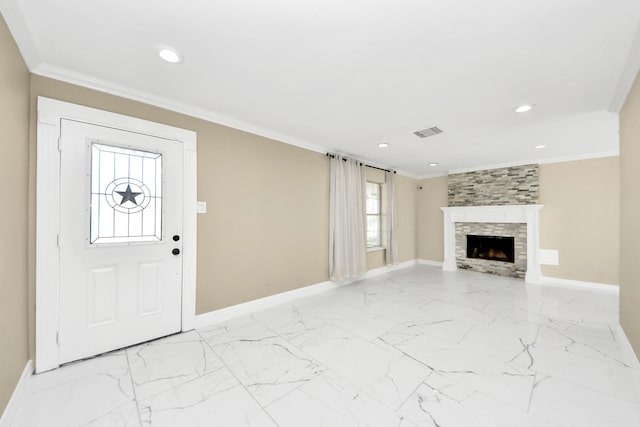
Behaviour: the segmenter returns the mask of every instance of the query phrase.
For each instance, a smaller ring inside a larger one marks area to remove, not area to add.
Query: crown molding
[[[477,171],[520,166],[535,164],[549,164],[567,162],[593,159],[619,156],[619,150],[611,151],[585,154],[581,155],[568,156],[544,159],[530,159],[521,161],[495,164],[484,165],[475,167],[456,169],[449,170],[448,174],[453,174],[473,172]]]
[[[613,151],[594,153],[590,154],[569,156],[548,159],[544,159],[537,162],[539,164],[549,164],[567,162],[575,161],[596,159],[600,158],[613,157],[619,157],[619,150],[615,150],[617,151]]]
[[[68,69],[47,64],[41,64],[32,70],[34,74],[87,88],[150,105],[239,130],[316,152],[325,153],[329,150],[325,147],[243,121],[234,119],[211,111],[150,93],[90,76]]]
[[[38,65],[40,56],[36,48],[23,16],[19,9],[16,5],[14,0],[0,0],[0,11],[15,41],[28,69],[31,71]]]
[[[27,67],[34,74],[46,77],[142,103],[221,125],[315,152],[323,153],[336,151],[323,145],[284,134],[273,130],[198,107],[101,79],[49,64],[40,62],[40,55],[36,48],[23,16],[17,4],[17,0],[0,0],[0,10],[14,38]],[[393,169],[400,175],[417,180],[440,177],[455,173],[460,173],[530,164],[546,164],[615,156],[620,154],[616,151],[547,159],[530,159],[506,163],[480,165],[425,174],[413,173],[363,159],[364,162],[387,169]],[[608,111],[617,113],[621,108],[640,68],[640,26],[639,26],[625,67]]]
[[[419,180],[435,178],[446,176],[450,175],[448,171],[440,171],[442,172],[437,172],[429,174],[418,176],[415,178]]]
[[[623,106],[630,90],[637,76],[640,69],[640,24],[639,24],[636,31],[625,65],[619,79],[618,84],[611,100],[608,111],[615,113],[619,113]]]

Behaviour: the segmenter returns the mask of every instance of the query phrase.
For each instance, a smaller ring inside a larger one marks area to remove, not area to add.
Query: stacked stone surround
[[[455,223],[456,245],[456,263],[458,268],[499,275],[524,279],[527,267],[527,225],[523,223]],[[514,237],[514,263],[499,261],[468,258],[466,256],[467,241],[466,236],[470,234],[472,235],[493,236],[505,236]]]
[[[527,225],[523,223],[455,223],[456,241],[456,263],[458,268],[499,275],[520,278],[524,278],[527,266]],[[538,204],[539,199],[539,165],[527,165],[455,174],[448,175],[448,207],[467,206],[516,205]],[[489,260],[466,258],[466,238],[468,234],[491,236],[514,237],[514,249],[515,263]]]
[[[539,169],[537,165],[520,166],[455,174],[448,175],[448,207],[463,206],[508,205],[522,205],[538,203],[539,195]]]

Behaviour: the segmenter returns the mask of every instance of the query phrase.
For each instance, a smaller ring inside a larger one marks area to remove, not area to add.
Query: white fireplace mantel
[[[444,257],[443,270],[452,271],[457,270],[456,257],[456,245],[455,222],[490,223],[527,223],[527,269],[525,277],[525,281],[529,283],[539,283],[541,279],[541,271],[539,259],[539,213],[544,205],[507,205],[505,206],[477,206],[445,207],[441,208],[444,213]]]

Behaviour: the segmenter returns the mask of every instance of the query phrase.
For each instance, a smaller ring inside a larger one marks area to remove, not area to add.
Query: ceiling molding
[[[585,160],[589,160],[601,158],[612,157],[618,157],[620,153],[618,149],[617,151],[613,151],[596,153],[585,155],[580,155],[561,157],[548,159],[544,159],[537,162],[537,163],[542,164],[549,164],[567,162]]]
[[[0,11],[15,41],[28,69],[31,71],[39,64],[39,55],[32,37],[28,29],[23,16],[13,0],[0,0]]]
[[[86,75],[67,69],[46,64],[41,64],[33,69],[31,73],[83,87],[150,105],[210,122],[246,132],[270,139],[316,152],[325,153],[330,149],[325,147],[286,135],[243,121],[234,119],[214,112],[170,99]]]
[[[79,86],[153,106],[203,120],[212,123],[228,127],[308,150],[319,153],[336,152],[329,148],[292,137],[243,121],[238,120],[204,109],[122,85],[99,79],[70,70],[48,64],[41,64],[30,71],[34,74]],[[415,179],[419,179],[415,174],[366,159],[357,159],[362,162],[385,169],[395,170],[400,175]],[[348,154],[343,154],[349,157],[357,158]]]
[[[445,171],[443,172],[438,172],[430,174],[420,176],[416,177],[416,179],[421,180],[425,179],[429,179],[447,176],[449,175],[449,173]]]
[[[632,42],[630,51],[628,56],[617,86],[610,103],[608,111],[616,113],[619,113],[623,106],[630,90],[637,76],[640,69],[640,26],[639,24]]]
[[[593,153],[581,155],[569,156],[544,159],[532,159],[514,162],[495,164],[466,168],[449,170],[448,174],[453,174],[464,173],[495,169],[528,165],[533,164],[549,164],[567,162],[594,159],[608,157],[614,157],[619,156],[619,151],[609,151],[607,152]]]

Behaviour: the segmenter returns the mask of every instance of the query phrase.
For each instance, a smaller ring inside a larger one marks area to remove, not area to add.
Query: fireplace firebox
[[[467,258],[472,258],[513,263],[514,263],[514,237],[499,236],[467,235]]]

